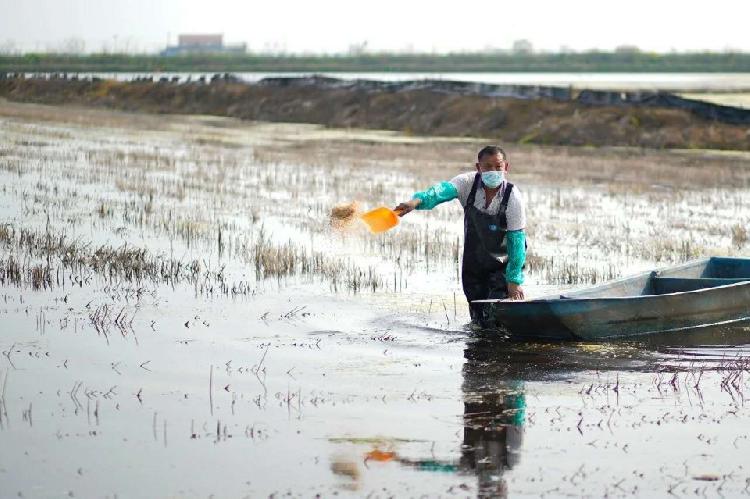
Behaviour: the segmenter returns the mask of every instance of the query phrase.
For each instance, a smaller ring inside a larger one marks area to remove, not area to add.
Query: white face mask
[[[503,171],[490,171],[486,172],[482,172],[481,175],[482,181],[486,187],[491,188],[496,188],[500,186],[505,179]]]

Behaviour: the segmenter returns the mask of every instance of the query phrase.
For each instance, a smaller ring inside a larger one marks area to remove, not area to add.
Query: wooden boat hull
[[[580,291],[580,297],[574,295],[520,302],[515,301],[483,300],[482,327],[500,329],[512,336],[560,340],[580,340],[593,341],[688,329],[750,318],[750,279],[734,278],[688,277],[690,278],[659,277],[662,272],[653,272],[595,287],[595,292]],[[676,287],[692,290],[667,293],[608,297],[586,296],[641,288],[646,292],[662,292]],[[696,262],[679,268],[690,270],[699,267],[701,262]],[[668,276],[674,273],[666,269],[662,274]],[[750,259],[730,259],[747,261],[750,268]]]

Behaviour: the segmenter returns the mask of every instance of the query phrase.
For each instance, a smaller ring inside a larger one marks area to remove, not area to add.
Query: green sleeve
[[[443,181],[427,189],[427,190],[415,193],[412,197],[422,200],[420,204],[417,208],[419,210],[429,210],[444,202],[449,201],[458,197],[458,191],[452,183],[445,181]]]
[[[508,256],[508,261],[505,272],[507,281],[519,285],[523,284],[524,280],[523,267],[526,257],[526,249],[525,234],[523,230],[511,231],[506,233]]]

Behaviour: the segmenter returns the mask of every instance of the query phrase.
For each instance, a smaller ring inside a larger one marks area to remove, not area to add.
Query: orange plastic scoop
[[[379,233],[384,232],[396,226],[399,221],[399,216],[397,212],[386,207],[380,207],[362,214],[360,217],[367,225],[369,229],[372,233]]]
[[[365,455],[366,460],[372,460],[381,462],[385,462],[390,461],[398,457],[395,452],[387,451],[382,451],[378,449],[374,449]]]

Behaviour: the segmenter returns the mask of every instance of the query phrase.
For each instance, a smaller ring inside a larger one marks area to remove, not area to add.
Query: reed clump
[[[621,277],[620,271],[613,264],[596,265],[581,263],[575,255],[569,256],[553,256],[549,257],[541,256],[530,253],[527,257],[526,264],[528,273],[546,284],[567,285],[594,284]]]
[[[150,281],[156,283],[174,284],[183,281],[194,283],[200,278],[207,279],[224,279],[221,273],[204,270],[198,260],[193,260],[184,262],[160,255],[153,255],[146,249],[123,245],[116,248],[105,245],[92,249],[90,245],[73,240],[69,240],[65,234],[52,234],[48,232],[41,232],[5,225],[0,232],[0,249],[8,255],[0,262],[0,282],[18,285],[28,284],[34,289],[45,289],[53,286],[53,273],[55,285],[65,278],[59,270],[65,269],[74,272],[93,271],[109,282],[121,281],[132,282]]]
[[[747,226],[738,223],[731,227],[731,235],[732,245],[739,249],[740,249],[747,243],[750,238]]]
[[[296,276],[300,276],[327,281],[333,290],[337,291],[342,288],[355,293],[365,290],[375,291],[383,287],[383,279],[375,269],[371,266],[364,268],[348,259],[344,259],[309,250],[303,246],[295,244],[290,241],[280,245],[274,244],[262,226],[254,245],[249,248],[255,269],[256,279],[275,278],[280,281],[285,278]]]

